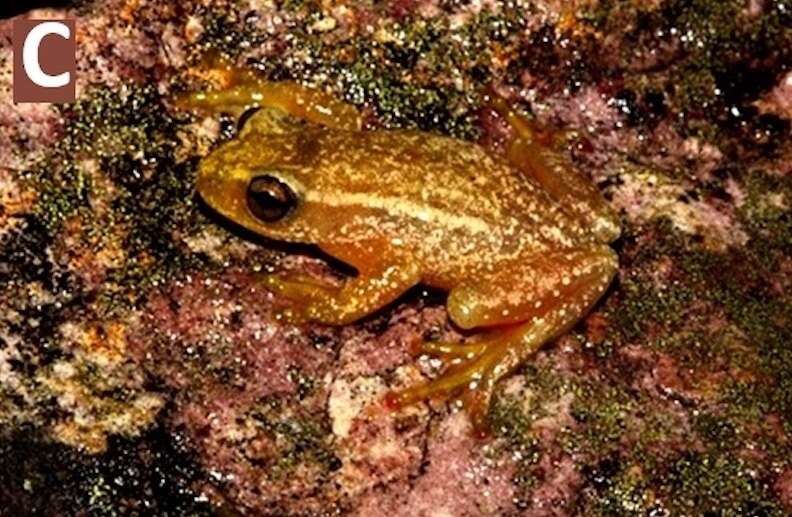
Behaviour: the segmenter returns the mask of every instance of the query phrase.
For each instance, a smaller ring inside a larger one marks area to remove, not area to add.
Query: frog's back
[[[582,229],[563,212],[560,207],[547,193],[503,159],[491,155],[480,146],[469,142],[418,131],[396,130],[356,133],[324,130],[318,137],[317,167],[321,170],[322,190],[357,194],[380,206],[398,202],[402,211],[410,211],[420,218],[422,213],[447,214],[446,220],[453,220],[460,225],[468,224],[470,233],[493,233],[521,230],[528,239],[547,232],[548,239],[577,240],[575,232]],[[564,231],[554,230],[563,227]]]

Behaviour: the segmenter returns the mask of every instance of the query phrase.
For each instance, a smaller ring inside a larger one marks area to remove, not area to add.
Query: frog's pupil
[[[287,215],[294,207],[296,203],[296,197],[288,185],[275,177],[267,175],[254,178],[250,183],[247,190],[247,205],[251,212],[256,218],[268,222],[278,221]]]

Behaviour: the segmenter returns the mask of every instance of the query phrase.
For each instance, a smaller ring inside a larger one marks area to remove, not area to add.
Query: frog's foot
[[[192,109],[210,113],[228,112],[238,116],[250,108],[276,108],[294,117],[337,129],[358,131],[362,124],[361,117],[355,107],[338,100],[333,96],[322,91],[306,87],[296,82],[272,82],[264,80],[251,71],[215,61],[206,65],[199,75],[212,79],[220,87],[210,90],[190,93],[176,98],[175,103],[180,109]]]
[[[464,361],[471,361],[509,340],[511,328],[493,330],[476,336],[475,341],[462,343],[442,341],[419,341],[413,349],[414,356],[424,355],[438,359],[446,365],[451,366],[457,365]]]
[[[311,276],[296,273],[284,274],[286,275],[267,274],[260,277],[260,283],[268,290],[284,297],[292,301],[306,304],[318,298],[325,297],[338,289]]]
[[[283,307],[274,315],[278,320],[293,324],[301,324],[311,320],[310,313],[310,306],[318,300],[331,296],[337,292],[336,288],[307,275],[297,274],[278,275],[274,274],[267,274],[260,277],[260,282],[268,290],[294,303],[287,307]]]
[[[487,415],[490,401],[497,381],[510,370],[509,349],[509,338],[496,331],[497,337],[485,338],[480,342],[469,344],[458,344],[434,342],[423,343],[422,352],[440,358],[449,365],[443,374],[430,382],[389,393],[386,399],[386,404],[395,410],[427,399],[459,400],[469,416],[476,432],[483,436],[487,431]]]
[[[416,355],[426,355],[440,359],[445,362],[458,361],[464,359],[472,359],[481,355],[486,349],[486,345],[482,343],[459,344],[459,343],[436,341],[419,342],[414,351]]]

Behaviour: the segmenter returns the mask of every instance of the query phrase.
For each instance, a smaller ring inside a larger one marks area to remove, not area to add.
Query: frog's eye
[[[296,206],[297,198],[294,192],[287,184],[275,177],[268,175],[254,177],[247,187],[247,205],[252,214],[261,221],[274,222],[283,218]]]

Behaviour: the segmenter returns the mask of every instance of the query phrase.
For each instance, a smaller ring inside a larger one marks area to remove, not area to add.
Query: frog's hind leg
[[[552,138],[540,138],[541,132],[528,120],[509,107],[503,99],[493,99],[490,105],[508,121],[516,135],[507,145],[507,159],[533,179],[560,204],[562,208],[586,225],[599,242],[608,243],[618,238],[620,231],[618,217],[593,183],[576,169],[568,156],[561,151],[553,148]]]
[[[452,290],[448,303],[449,316],[462,328],[486,328],[478,341],[460,346],[447,343],[427,343],[423,352],[442,358],[449,366],[441,376],[428,383],[390,394],[387,400],[391,406],[399,407],[429,398],[459,396],[478,431],[486,430],[486,417],[491,396],[496,382],[530,357],[546,342],[564,333],[580,319],[605,291],[617,269],[617,258],[611,249],[603,245],[595,245],[589,248],[553,253],[507,265],[479,283],[463,285]]]
[[[358,131],[361,126],[361,117],[356,108],[349,104],[339,101],[330,94],[289,81],[279,82],[265,81],[252,72],[243,69],[215,64],[203,71],[203,75],[215,78],[222,86],[216,89],[188,94],[177,99],[176,105],[185,109],[196,109],[211,113],[227,112],[238,116],[250,108],[276,108],[294,117],[336,129]]]

